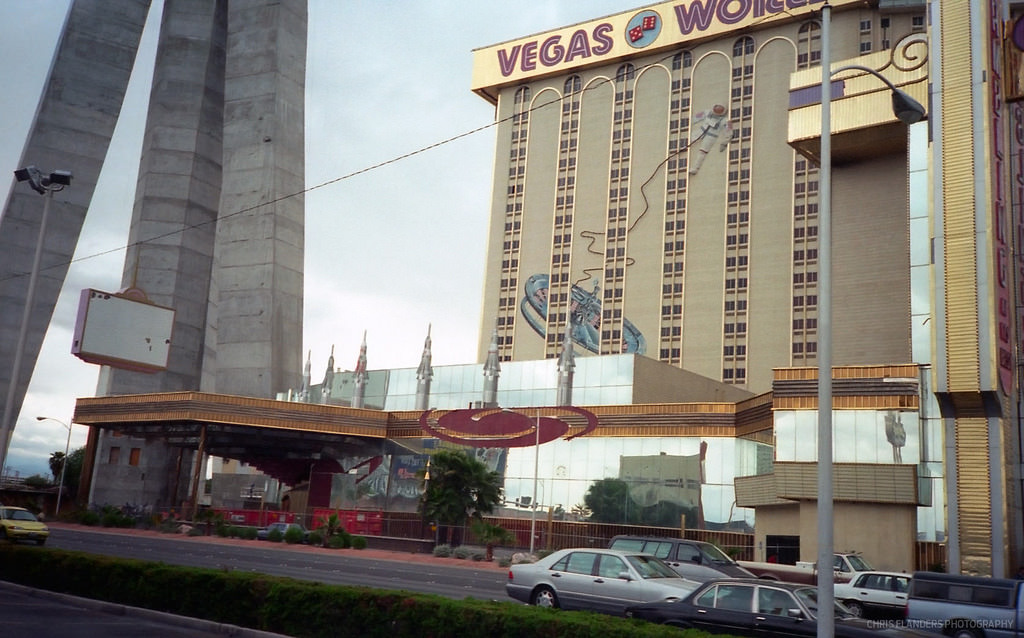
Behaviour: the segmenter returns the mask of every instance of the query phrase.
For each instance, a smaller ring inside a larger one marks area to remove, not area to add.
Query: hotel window
[[[141,452],[141,448],[131,448],[130,452],[129,461],[129,465],[135,466],[139,466]]]
[[[581,79],[579,75],[574,75],[569,77],[566,81],[564,85],[564,92],[568,94],[573,93],[580,91],[581,87]]]
[[[120,447],[110,447],[108,455],[108,464],[118,464],[120,457]]]

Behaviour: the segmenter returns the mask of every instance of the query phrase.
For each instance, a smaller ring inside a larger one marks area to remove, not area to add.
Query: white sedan
[[[907,596],[910,586],[911,575],[906,573],[875,571],[859,572],[850,582],[834,584],[835,600],[843,603],[855,616],[864,616],[872,613],[896,616],[901,615],[907,603]]]
[[[582,609],[624,616],[625,606],[646,602],[682,599],[699,586],[698,582],[683,578],[660,559],[648,554],[617,550],[589,548],[559,550],[534,563],[514,565],[510,567],[506,591],[511,598],[534,605],[568,609]]]

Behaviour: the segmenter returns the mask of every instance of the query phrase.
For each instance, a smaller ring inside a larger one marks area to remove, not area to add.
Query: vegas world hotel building
[[[787,370],[816,366],[819,223],[821,3],[810,0],[688,0],[660,3],[474,50],[473,91],[495,105],[498,126],[480,346],[481,361],[493,335],[502,361],[556,358],[567,331],[581,354],[637,353],[758,394],[772,391]],[[837,0],[830,3],[832,69],[856,64],[873,69],[927,107],[928,119],[908,128],[893,116],[887,88],[879,79],[856,69],[835,73],[832,85],[833,359],[836,379],[861,366],[918,365],[920,398],[899,412],[921,446],[920,456],[899,461],[917,464],[917,501],[937,508],[941,522],[917,527],[919,537],[946,540],[950,569],[1001,575],[1023,560],[1018,358],[1021,269],[1020,233],[1022,116],[1013,25],[1021,3],[1001,1]],[[794,422],[775,406],[775,437],[782,424],[797,441],[814,439],[814,401],[808,397]],[[891,401],[850,402],[854,414],[893,407]],[[805,512],[789,522],[807,527],[815,517]],[[837,442],[849,435],[837,417]],[[769,525],[758,508],[757,528]],[[754,492],[771,493],[771,481]]]
[[[599,417],[597,431],[540,449],[509,448],[503,464],[507,498],[530,495],[540,478],[542,502],[573,507],[593,480],[634,475],[631,497],[699,503],[705,523],[754,522],[756,557],[763,559],[770,537],[798,537],[800,559],[815,557],[816,386],[818,297],[821,3],[810,0],[683,0],[655,4],[474,50],[473,91],[495,105],[496,151],[479,359],[503,362],[499,406],[553,406],[555,367],[567,333],[578,356],[574,403]],[[835,74],[832,85],[833,344],[836,547],[862,549],[881,568],[912,569],[914,541],[943,542],[948,570],[1006,576],[1023,563],[1019,359],[1024,185],[1024,124],[1016,18],[1024,3],[1006,1],[832,0],[830,53],[834,69],[855,65],[874,70],[927,106],[928,120],[906,127],[892,116],[886,85],[869,73],[850,69]],[[244,426],[371,431],[408,451],[424,445],[416,370],[370,371],[364,408],[329,406],[290,408],[266,399],[219,398],[254,409],[225,408],[216,418]],[[335,508],[415,506],[416,489],[396,490],[396,469],[423,460],[385,445],[377,451],[317,451],[336,483],[372,458],[383,461],[353,492],[309,484]],[[146,424],[135,397],[80,399],[74,421],[117,431]],[[439,369],[428,406],[453,411],[479,398],[480,364]],[[328,403],[353,406],[352,373],[333,374]],[[129,472],[145,469],[120,463],[116,489],[134,489]],[[103,471],[113,455],[94,455]],[[153,419],[174,417],[168,406]]]

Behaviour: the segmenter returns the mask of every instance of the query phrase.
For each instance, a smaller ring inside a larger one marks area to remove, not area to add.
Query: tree
[[[473,523],[472,528],[473,533],[476,539],[485,545],[485,560],[489,562],[493,561],[493,551],[495,546],[511,544],[515,539],[515,535],[506,528],[480,520]]]
[[[639,507],[634,503],[629,495],[628,485],[625,481],[615,478],[606,478],[595,481],[588,489],[584,496],[584,505],[592,512],[591,520],[595,522],[627,524],[639,522]]]
[[[63,486],[72,501],[76,498],[85,457],[85,448],[81,447],[71,451],[66,458],[62,451],[56,451],[51,454],[48,463],[54,478],[55,483],[59,482],[61,469],[65,462]]]
[[[63,466],[65,461],[65,454],[61,451],[54,451],[49,458],[48,463],[54,482],[58,481]]]
[[[420,512],[425,518],[439,524],[439,543],[448,544],[448,526],[454,527],[451,544],[456,547],[461,541],[461,528],[469,519],[482,520],[483,514],[492,512],[503,500],[502,479],[496,471],[490,471],[485,464],[463,451],[442,450],[433,455],[422,478],[423,492],[420,503]]]

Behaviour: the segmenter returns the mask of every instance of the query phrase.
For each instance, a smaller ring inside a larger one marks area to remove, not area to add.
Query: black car
[[[693,628],[716,634],[729,634],[735,636],[813,637],[817,635],[817,588],[813,586],[764,580],[728,579],[708,582],[680,601],[646,603],[627,607],[626,616],[683,628]],[[883,628],[879,623],[856,618],[841,605],[832,603],[836,638],[849,638],[889,636],[928,636],[929,634],[901,627]]]

